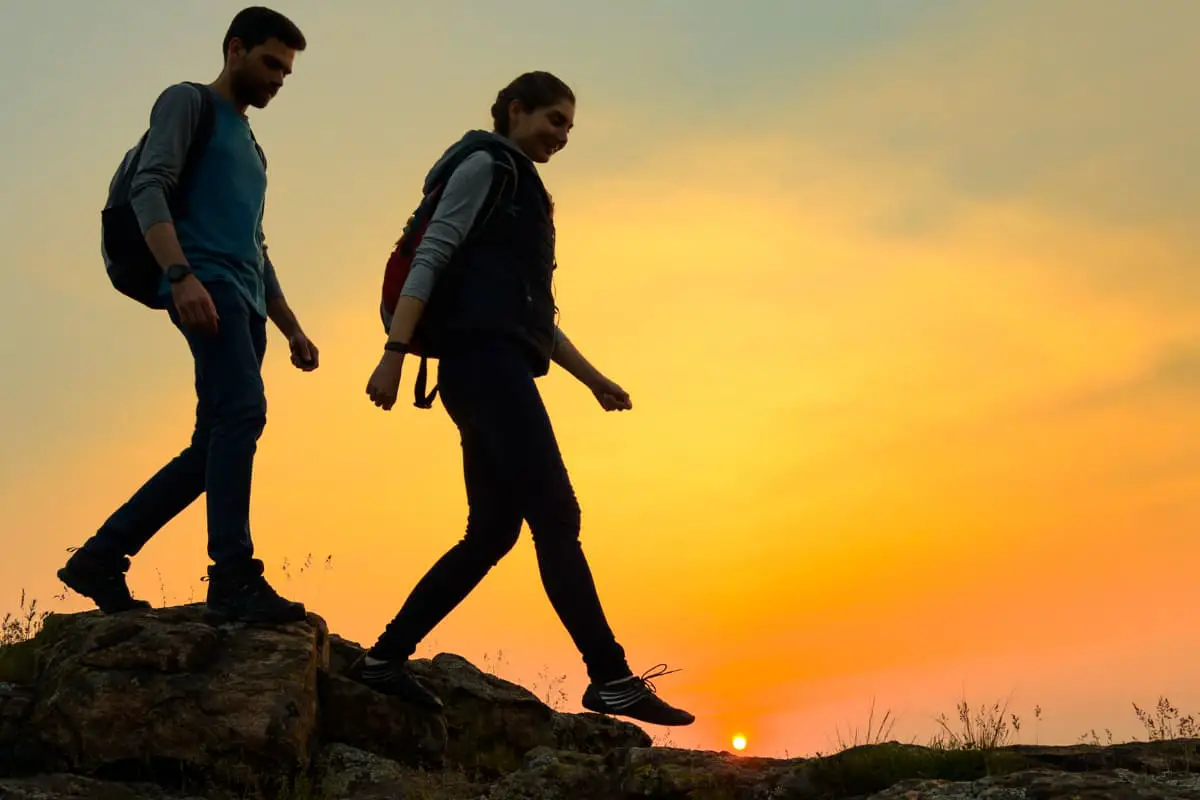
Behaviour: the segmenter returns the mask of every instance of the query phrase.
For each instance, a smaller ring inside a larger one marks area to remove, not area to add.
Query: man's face
[[[253,107],[264,108],[280,89],[285,79],[292,71],[296,51],[274,38],[270,38],[266,42],[247,51],[238,38],[230,42],[230,74],[233,91],[239,101]]]

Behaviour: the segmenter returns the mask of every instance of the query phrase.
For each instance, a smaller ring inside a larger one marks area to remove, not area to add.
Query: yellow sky
[[[660,691],[700,717],[675,743],[721,749],[739,729],[763,756],[828,749],[834,726],[863,725],[870,700],[905,711],[896,733],[925,735],[965,689],[975,705],[1013,694],[1018,712],[1046,709],[1040,739],[1069,741],[1090,727],[1139,734],[1129,701],[1152,705],[1159,693],[1200,708],[1194,679],[1196,586],[1200,339],[1197,335],[1197,173],[1190,146],[1200,132],[1196,56],[1183,37],[1200,19],[1196,5],[1162,2],[1149,6],[1015,3],[948,12],[816,68],[798,52],[778,69],[745,66],[745,90],[725,103],[682,75],[688,18],[646,13],[642,33],[611,33],[631,59],[657,34],[678,67],[622,104],[619,80],[603,80],[604,43],[580,43],[576,62],[555,44],[553,70],[582,73],[577,135],[544,174],[558,205],[561,324],[591,359],[633,393],[634,413],[607,416],[560,372],[542,382],[584,510],[584,541],[609,617],[638,670],[662,661],[685,670],[660,681]],[[268,352],[269,423],[256,465],[253,530],[274,577],[346,636],[369,643],[425,569],[462,533],[464,514],[457,436],[442,410],[378,412],[362,393],[382,340],[375,305],[382,261],[414,199],[417,179],[447,141],[483,119],[492,93],[527,61],[483,37],[430,33],[463,62],[406,140],[407,118],[383,99],[400,91],[371,47],[351,66],[321,50],[349,46],[359,28],[296,2],[294,13],[315,43],[276,105],[254,121],[273,161],[268,233],[285,288],[323,354],[321,371],[305,376],[288,367],[277,335]],[[59,563],[143,478],[185,443],[193,407],[186,347],[168,326],[106,289],[93,250],[97,194],[158,85],[144,77],[112,101],[127,116],[86,145],[87,184],[29,188],[5,273],[17,286],[2,306],[16,331],[5,345],[18,380],[6,391],[4,433],[14,444],[0,481],[8,544],[0,585],[49,599]],[[504,655],[502,674],[532,682],[543,667],[565,675],[574,709],[584,671],[543,595],[527,537],[421,650]],[[203,590],[203,506],[184,514],[139,556],[130,581],[141,596],[180,602]],[[278,564],[310,553],[335,564],[286,583]],[[186,63],[211,69],[212,30],[190,34]],[[705,26],[728,12],[702,3],[694,13]],[[47,287],[72,311],[41,312]],[[395,13],[365,4],[354,20]],[[751,21],[767,32],[772,16],[762,6]],[[86,101],[61,95],[68,118]],[[5,207],[17,208],[19,191],[4,187]],[[535,47],[537,29],[508,43]],[[53,608],[84,608],[73,595]]]

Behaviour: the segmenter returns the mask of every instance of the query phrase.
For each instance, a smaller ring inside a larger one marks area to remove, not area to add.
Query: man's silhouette
[[[174,324],[184,334],[195,363],[196,421],[190,445],[145,483],[57,572],[68,587],[92,599],[105,614],[150,606],[132,597],[124,578],[132,557],[168,522],[206,492],[209,556],[207,606],[221,618],[274,623],[303,619],[307,609],[278,595],[264,578],[262,561],[255,559],[249,524],[252,471],[257,443],[266,423],[266,402],[261,370],[267,339],[266,322],[269,317],[288,340],[293,364],[306,372],[318,367],[318,354],[286,302],[265,247],[262,226],[267,181],[265,159],[244,113],[248,107],[265,108],[291,73],[296,52],[305,50],[306,39],[294,23],[274,10],[254,6],[236,14],[223,41],[224,67],[218,78],[207,86],[181,82],[166,89],[155,102],[140,159],[127,155],[111,186],[118,186],[126,169],[134,168],[129,199],[149,249],[163,271],[159,292]],[[211,134],[184,187],[179,178],[200,116],[210,102],[214,116]],[[188,214],[173,220],[173,193],[182,188]]]

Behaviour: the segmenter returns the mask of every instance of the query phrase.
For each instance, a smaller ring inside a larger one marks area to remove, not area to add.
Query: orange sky
[[[1197,58],[1182,35],[1200,21],[1200,8],[1182,1],[1145,8],[1016,2],[971,11],[932,1],[919,6],[920,23],[773,15],[761,7],[738,18],[718,68],[696,61],[735,13],[719,3],[622,8],[634,25],[547,46],[546,64],[574,83],[581,100],[573,144],[543,172],[558,205],[561,324],[590,358],[633,393],[634,413],[607,416],[561,372],[542,382],[584,511],[584,542],[610,619],[639,671],[662,661],[684,670],[659,681],[664,696],[698,713],[696,726],[671,733],[675,744],[721,749],[741,730],[760,756],[829,750],[835,729],[864,725],[870,700],[901,713],[896,735],[926,737],[964,691],[975,706],[1009,696],[1022,717],[1044,708],[1040,741],[1071,741],[1091,727],[1141,735],[1129,702],[1151,705],[1161,692],[1189,710],[1200,709],[1195,678],[1198,537],[1200,338],[1197,333],[1197,177],[1190,147],[1200,133]],[[442,409],[378,412],[362,393],[382,340],[374,305],[381,268],[430,159],[467,126],[482,124],[493,92],[528,64],[546,29],[588,30],[591,11],[558,5],[529,30],[510,20],[512,39],[458,31],[465,5],[436,20],[367,2],[342,16],[298,1],[286,5],[314,43],[276,104],[253,120],[272,162],[267,228],[283,283],[323,356],[316,375],[293,371],[273,335],[266,369],[270,419],[256,466],[253,530],[274,579],[349,637],[369,644],[425,569],[463,532],[464,510],[457,436]],[[185,444],[191,417],[190,361],[178,335],[106,287],[95,250],[96,204],[121,151],[137,135],[160,78],[115,83],[132,65],[96,60],[114,117],[84,137],[68,126],[0,141],[27,155],[0,194],[10,290],[0,304],[11,331],[1,349],[12,381],[0,402],[9,455],[0,472],[6,551],[0,566],[0,606],[14,605],[21,586],[59,611],[85,608],[76,596],[53,603],[58,565],[143,478]],[[564,675],[574,710],[585,673],[542,593],[528,537],[420,651],[455,650],[477,661],[503,650],[502,675],[532,683],[542,668]],[[129,577],[137,593],[158,603],[203,595],[203,506],[196,506],[147,546]],[[19,100],[8,69],[0,94],[25,119],[88,120],[96,101],[65,89],[73,71],[54,68],[34,99]],[[436,87],[403,84],[380,30],[403,24],[430,26],[419,50],[446,78]],[[177,47],[182,78],[208,75],[231,2],[191,20]],[[334,563],[286,583],[278,565],[310,553]],[[780,25],[813,43],[767,64],[753,55],[788,39]],[[420,119],[403,116],[390,100],[407,92],[428,98]],[[81,26],[65,49],[81,60],[99,43]],[[738,86],[720,106],[711,86]],[[46,311],[47,291],[68,310]]]

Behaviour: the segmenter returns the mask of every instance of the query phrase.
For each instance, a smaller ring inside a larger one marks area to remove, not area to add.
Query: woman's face
[[[530,112],[525,110],[518,101],[513,101],[509,108],[510,120],[509,138],[534,162],[545,163],[557,152],[566,146],[569,133],[574,125],[575,105],[568,100],[562,100],[552,105],[543,107]]]

